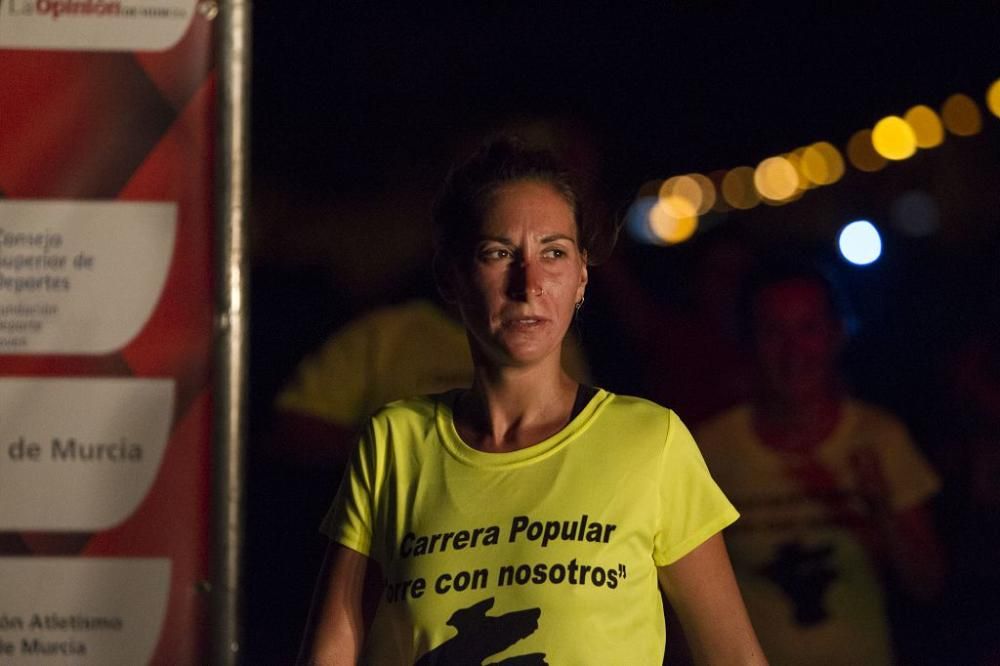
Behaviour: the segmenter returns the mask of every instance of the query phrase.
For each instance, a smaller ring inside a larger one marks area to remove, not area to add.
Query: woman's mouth
[[[505,318],[502,323],[503,327],[507,329],[532,329],[547,323],[547,319],[539,317],[527,316],[522,317]]]

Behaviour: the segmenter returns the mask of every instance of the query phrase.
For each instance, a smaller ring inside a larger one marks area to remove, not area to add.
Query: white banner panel
[[[125,520],[138,507],[155,480],[169,437],[174,405],[174,380],[101,378],[71,379],[24,379],[0,379],[0,530],[87,532],[108,529]]]
[[[83,51],[164,51],[176,44],[185,33],[194,16],[196,0],[0,0],[0,48],[31,49],[53,49]]]
[[[27,664],[134,665],[150,663],[163,624],[170,586],[171,564],[168,558],[0,558],[0,664]]]
[[[177,213],[176,203],[155,202],[16,200],[0,200],[0,354],[106,354],[122,348],[139,333],[160,299],[173,253]]]

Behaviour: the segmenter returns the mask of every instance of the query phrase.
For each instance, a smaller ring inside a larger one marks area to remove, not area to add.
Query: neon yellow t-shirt
[[[366,646],[365,663],[386,664],[494,662],[525,654],[552,664],[661,664],[664,645],[663,613],[655,567],[673,563],[737,518],[737,513],[712,480],[687,429],[673,412],[644,400],[600,391],[562,431],[535,446],[509,453],[483,453],[464,444],[456,433],[450,408],[456,392],[392,403],[373,417],[322,528],[330,538],[379,562],[386,584]]]
[[[898,512],[922,503],[939,488],[939,479],[915,448],[902,424],[889,413],[850,399],[843,404],[841,417],[831,436],[810,454],[779,453],[764,444],[754,430],[752,409],[746,404],[723,413],[697,429],[697,439],[712,473],[744,517],[726,533],[727,547],[752,621],[765,654],[774,666],[801,664],[892,664],[893,655],[880,573],[863,539],[871,521],[858,490],[852,459],[861,451],[876,455],[887,485],[889,506]]]
[[[279,394],[277,403],[280,408],[319,418],[349,429],[362,427],[366,419],[385,403],[411,396],[438,393],[449,389],[471,386],[473,366],[464,325],[432,302],[420,299],[374,310],[350,322],[326,341],[317,352],[300,362],[293,380]],[[574,379],[587,383],[588,369],[579,345],[573,336],[567,335],[563,349],[563,366]]]

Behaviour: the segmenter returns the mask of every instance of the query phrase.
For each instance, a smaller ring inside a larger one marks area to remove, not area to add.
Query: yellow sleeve
[[[369,413],[368,396],[371,390],[367,383],[372,375],[371,368],[375,327],[371,317],[365,317],[349,324],[325,342],[318,351],[301,362],[292,381],[284,387],[277,399],[277,406],[281,409],[302,413],[326,420],[348,429],[358,428]]]
[[[654,561],[658,567],[673,563],[736,520],[740,516],[712,478],[700,452],[688,430],[676,414],[671,411],[661,470],[660,487],[660,526],[654,541]]]
[[[371,556],[375,514],[377,462],[374,431],[371,422],[367,428],[352,456],[347,470],[342,479],[336,495],[320,527],[320,531],[325,534],[333,541],[367,556]]]

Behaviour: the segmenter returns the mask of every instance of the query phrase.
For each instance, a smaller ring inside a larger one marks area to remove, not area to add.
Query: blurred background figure
[[[838,371],[838,358],[846,340],[845,326],[833,285],[819,270],[793,262],[773,261],[759,268],[749,282],[744,304],[760,376],[754,398],[711,419],[695,432],[711,472],[743,516],[725,535],[753,623],[772,664],[892,664],[895,659],[885,593],[888,575],[915,600],[928,601],[941,592],[945,567],[926,503],[940,488],[939,478],[917,450],[901,422],[888,412],[848,396]]]

